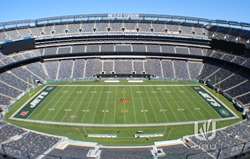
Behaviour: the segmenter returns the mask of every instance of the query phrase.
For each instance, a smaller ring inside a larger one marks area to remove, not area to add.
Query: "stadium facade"
[[[246,119],[222,130],[218,130],[216,138],[213,142],[218,147],[214,149],[195,149],[197,145],[204,144],[192,136],[184,137],[180,140],[176,141],[176,145],[168,146],[158,143],[152,146],[135,149],[131,148],[126,149],[120,148],[100,148],[94,144],[88,147],[69,146],[63,151],[54,149],[55,145],[62,144],[65,139],[59,137],[36,133],[15,126],[0,120],[0,152],[3,157],[9,156],[16,158],[47,158],[70,157],[79,158],[86,157],[90,149],[94,157],[107,158],[115,158],[119,156],[123,158],[148,158],[159,155],[160,149],[164,154],[165,158],[225,158],[239,156],[243,156],[248,153],[250,142],[249,131],[248,111],[250,104],[250,24],[231,21],[206,19],[180,16],[145,14],[92,14],[90,15],[80,15],[44,18],[33,20],[28,20],[0,23],[0,41],[1,45],[0,62],[0,107],[3,115],[10,110],[14,103],[27,93],[27,88],[31,88],[36,83],[45,83],[51,81],[92,80],[97,77],[113,77],[117,76],[126,77],[142,77],[146,76],[151,79],[164,80],[192,81],[197,80],[219,91],[236,105],[234,106],[241,111]]]

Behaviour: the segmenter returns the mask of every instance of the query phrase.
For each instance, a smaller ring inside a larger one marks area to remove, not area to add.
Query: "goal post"
[[[29,97],[30,98],[34,93],[34,81],[32,75],[30,78],[31,82],[31,86],[30,86],[28,77],[26,80],[27,80],[27,89]]]

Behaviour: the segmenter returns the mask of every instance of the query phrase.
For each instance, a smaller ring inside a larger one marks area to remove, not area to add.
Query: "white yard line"
[[[77,87],[73,88],[75,89],[69,94],[71,95],[68,95],[67,99],[66,97],[66,100],[62,105],[59,110],[60,111],[56,111],[58,112],[55,114],[53,119],[51,120],[55,121],[54,120],[63,107],[67,102],[68,98],[71,97],[72,93],[74,92]],[[59,99],[58,101],[60,101]],[[61,97],[62,97],[62,96],[61,95]],[[60,99],[61,99],[61,98],[60,97]]]
[[[36,116],[35,120],[36,119],[40,116],[40,114],[44,112],[44,111],[47,107],[48,106],[49,106],[52,101],[53,103],[53,100],[49,101],[45,106],[44,105],[42,111],[40,111],[40,113]],[[54,96],[52,99],[55,99],[53,98],[57,97],[57,95],[60,91],[60,90],[64,88],[63,86],[59,91],[58,89],[58,91]],[[59,87],[58,87],[56,88],[52,91],[56,91],[54,90],[58,88],[59,90]],[[46,114],[47,116],[50,112]],[[32,113],[36,111],[37,110],[33,111]],[[45,119],[44,117],[43,120]],[[50,94],[51,96],[51,93]],[[40,104],[41,104],[41,103],[40,102]],[[39,105],[38,104],[38,106],[39,106]]]
[[[126,116],[125,103],[123,101],[123,107],[124,113],[123,111],[124,117],[124,123],[126,123]],[[123,93],[123,99],[125,97],[125,93]],[[124,87],[123,90],[124,92]]]
[[[75,113],[73,114],[76,114],[79,110],[80,106],[81,108],[82,103],[85,99],[87,93],[90,87],[88,87],[87,92],[86,90],[84,96],[79,104],[79,105]],[[73,117],[71,120],[71,123],[74,119]],[[86,112],[85,111],[85,113],[86,113]]]
[[[201,102],[196,98],[192,95],[195,100],[198,101],[198,102],[202,107],[203,108],[205,109],[207,113],[211,116],[212,119],[213,117],[210,113],[210,111],[208,111],[206,106],[203,106],[203,104],[201,104]],[[210,107],[208,108],[212,107],[206,102],[205,103]],[[190,89],[196,93],[198,92],[195,92],[191,87]],[[214,109],[213,110],[218,114]],[[203,98],[202,99],[203,101]]]
[[[142,99],[141,98],[140,92],[139,94],[141,103],[141,104],[143,108],[143,110],[145,110]],[[147,123],[148,123],[147,118],[145,112],[146,111],[143,111],[146,122]],[[137,87],[138,92],[139,90],[137,85]]]
[[[193,106],[197,106],[191,101],[193,100],[190,100],[190,98],[186,96],[186,92],[187,90],[187,94],[189,92],[185,87],[184,85],[183,87],[186,91],[183,93],[184,95],[188,100],[188,101],[192,103],[193,108],[196,108]],[[206,119],[203,114],[199,111],[198,112],[204,117],[202,118]],[[179,92],[180,90],[178,86]],[[184,103],[186,103],[185,101]]]
[[[158,123],[158,120],[153,107],[152,103],[150,99],[150,96],[149,96],[147,91],[145,87],[144,86],[144,90],[145,90],[150,103],[152,109],[156,120]]]
[[[46,110],[48,106],[52,106],[50,105],[51,101],[52,103],[55,101],[52,100],[50,101],[45,105],[43,109],[36,118],[38,118],[43,111],[44,113],[45,108]],[[60,89],[52,99],[53,99],[58,96],[56,95],[59,94],[64,87]],[[52,111],[49,111],[43,119],[44,121],[45,119]],[[58,103],[59,100],[60,102],[60,99],[64,96],[61,96],[52,107],[53,108],[56,103]],[[70,87],[67,89],[68,90]],[[57,88],[59,88],[58,86]]]
[[[174,99],[171,94],[170,92],[169,94],[170,96],[174,102],[177,106],[179,108],[180,108],[178,104]],[[184,113],[182,112],[184,111],[180,111],[186,119],[187,120],[188,120]],[[166,91],[166,87],[164,87],[165,89]],[[164,98],[165,98],[165,97],[164,96]],[[170,105],[170,107],[171,107],[171,106]]]
[[[78,95],[74,96],[74,100],[70,102],[72,103],[70,105],[69,108],[70,110],[72,106],[75,101],[76,100],[80,93],[78,93],[76,94]],[[62,122],[68,113],[70,111],[66,111],[66,112],[63,117],[61,121]],[[81,90],[82,92],[82,88],[83,88],[82,86]]]
[[[180,97],[178,93],[175,93],[177,92],[173,89],[172,89],[177,96],[179,97],[182,102],[190,112],[193,116],[195,119],[196,121],[197,119],[195,116],[186,104],[187,103],[183,102],[182,98]],[[185,93],[184,91],[183,94]]]
[[[112,123],[115,123],[116,114],[115,116],[116,112],[116,106],[117,102],[116,104],[117,100],[117,86],[116,88],[116,92],[115,101],[114,114],[114,122]]]
[[[92,99],[95,93],[92,93],[91,97],[88,103],[88,105],[86,109],[87,110],[88,110]],[[82,123],[84,119],[87,112],[85,112],[81,121]],[[95,92],[96,88],[96,86],[94,90]]]
[[[103,86],[99,97],[95,111],[92,119],[92,123],[93,123],[96,113],[100,99],[102,95],[103,88]]]
[[[164,99],[168,106],[171,110],[177,121],[179,121],[177,117],[172,109],[172,108],[168,101],[165,97],[163,93],[161,92],[163,91],[160,91],[162,95],[164,98]]]
[[[133,107],[134,115],[135,119],[135,123],[137,123],[137,119],[136,114],[134,103],[133,95],[131,87],[129,87],[131,92],[131,96]]]
[[[211,104],[210,106],[205,99],[201,97],[206,104],[207,105],[211,108]],[[212,108],[214,112],[222,118],[220,114],[215,110]],[[206,94],[208,92],[206,89]],[[202,86],[202,88],[203,88],[203,87]],[[205,88],[204,89],[205,91]],[[194,91],[194,90],[193,89],[193,91]],[[208,110],[208,112],[209,112],[209,111]],[[211,115],[211,114],[210,113],[210,115]]]
[[[156,97],[156,93],[154,93],[155,96],[162,110],[163,110],[163,108],[157,96]],[[168,120],[166,115],[164,111],[163,112],[163,113],[167,121],[168,122],[170,121]],[[151,90],[154,91],[152,87],[151,86]],[[161,90],[158,91],[161,92]]]
[[[109,92],[107,98],[105,107],[104,111],[105,109],[103,119],[102,123],[104,123],[106,113],[106,109],[108,104],[109,94],[110,94]],[[109,91],[110,93],[110,89],[109,87]]]

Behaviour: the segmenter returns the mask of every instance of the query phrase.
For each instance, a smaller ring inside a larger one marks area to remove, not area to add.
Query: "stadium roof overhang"
[[[168,15],[148,14],[126,13],[106,13],[104,14],[88,14],[72,15],[60,16],[41,18],[33,20],[30,19],[26,20],[13,21],[9,22],[4,22],[0,23],[0,30],[15,28],[24,27],[28,27],[40,25],[46,25],[60,23],[72,23],[82,21],[102,21],[109,20],[116,21],[123,20],[130,21],[128,20],[137,21],[146,21],[153,22],[157,21],[164,22],[177,22],[182,23],[201,24],[205,24],[214,25],[212,24],[221,25],[228,25],[229,28],[232,25],[240,28],[245,27],[249,28],[250,27],[250,23],[245,23],[232,21],[220,20],[211,20],[203,18],[191,17],[182,16]]]

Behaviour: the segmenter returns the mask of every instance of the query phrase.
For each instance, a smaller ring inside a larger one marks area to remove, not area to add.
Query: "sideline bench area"
[[[115,138],[118,136],[115,134],[88,134],[87,137],[96,137],[109,138]]]
[[[146,138],[151,137],[163,137],[164,134],[163,133],[151,134],[140,134],[142,133],[138,134],[138,133],[133,136],[137,138],[142,137],[148,137]]]

